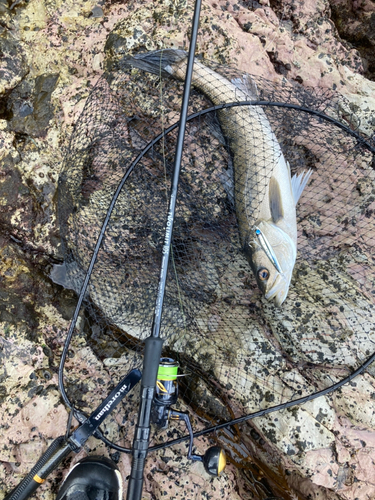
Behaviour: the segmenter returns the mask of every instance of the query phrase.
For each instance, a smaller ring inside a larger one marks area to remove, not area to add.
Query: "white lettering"
[[[103,415],[105,413],[110,409],[115,402],[127,388],[127,385],[122,386],[119,390],[113,397],[105,406],[99,413],[98,415],[94,417],[95,420],[99,420]]]

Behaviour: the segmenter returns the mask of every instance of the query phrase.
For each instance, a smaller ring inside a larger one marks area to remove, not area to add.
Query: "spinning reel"
[[[209,447],[204,455],[197,455],[192,453],[193,443],[193,431],[188,413],[175,410],[170,407],[177,402],[178,396],[178,385],[177,381],[178,375],[178,363],[171,358],[163,357],[160,361],[155,389],[151,414],[151,422],[156,425],[159,429],[164,430],[168,428],[169,420],[180,421],[184,421],[190,436],[188,452],[187,457],[191,460],[203,462],[204,467],[207,473],[213,476],[219,476],[224,469],[226,464],[226,456],[224,450],[218,446]]]

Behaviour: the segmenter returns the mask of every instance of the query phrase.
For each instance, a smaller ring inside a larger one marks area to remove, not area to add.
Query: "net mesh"
[[[229,96],[217,91],[210,99],[198,88],[192,88],[188,114],[197,114],[187,124],[161,330],[164,341],[163,354],[180,362],[180,404],[195,412],[197,428],[289,401],[330,385],[360,366],[374,351],[374,216],[375,204],[374,145],[360,140],[360,121],[350,113],[345,99],[330,92],[307,90],[287,82],[277,86],[256,76],[247,79],[262,106],[243,106],[204,113],[206,108],[228,101]],[[101,362],[115,383],[133,367],[142,367],[143,340],[150,335],[157,291],[178,127],[163,135],[163,131],[178,122],[184,82],[120,65],[104,74],[93,89],[75,129],[59,181],[58,213],[65,258],[56,280],[79,293],[108,207],[123,175],[131,171],[117,199],[89,283],[80,329],[91,349],[88,364]],[[288,296],[280,308],[262,296],[244,253],[240,226],[245,218],[256,223],[277,161],[283,155],[290,165],[292,176],[312,168],[312,174],[297,206],[298,252]],[[122,425],[120,434],[111,437],[130,446],[138,398],[137,388],[126,400],[120,414],[111,417]],[[84,408],[92,405],[74,359],[67,361],[66,386],[73,403]],[[216,78],[244,79],[244,73],[204,62],[212,70],[201,87],[215,89]],[[252,198],[240,199],[241,185],[250,178]],[[341,122],[347,131],[319,116],[319,112]],[[244,169],[250,154],[257,171]],[[98,403],[108,390],[105,385],[97,394]],[[145,147],[161,133],[161,137],[142,155]],[[269,125],[274,134],[263,134]],[[349,132],[356,129],[357,137]]]

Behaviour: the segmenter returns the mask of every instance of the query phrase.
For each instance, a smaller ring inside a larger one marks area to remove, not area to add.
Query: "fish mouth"
[[[272,286],[265,294],[265,299],[270,300],[275,299],[275,304],[280,307],[285,300],[287,296],[289,288],[290,281],[286,275],[283,273],[277,276]]]

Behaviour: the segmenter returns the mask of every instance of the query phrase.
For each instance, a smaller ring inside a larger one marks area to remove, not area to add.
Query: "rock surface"
[[[1,38],[0,97],[0,157],[2,164],[0,183],[0,317],[2,332],[0,339],[1,370],[0,375],[1,432],[0,443],[0,499],[19,481],[55,437],[64,433],[67,414],[57,391],[57,369],[64,339],[76,301],[74,293],[53,284],[48,275],[52,265],[62,260],[56,216],[56,187],[64,152],[75,124],[92,87],[103,71],[107,59],[138,48],[149,50],[164,47],[187,48],[187,32],[193,9],[192,2],[161,0],[157,2],[115,2],[31,0],[27,2],[0,3]],[[184,444],[149,455],[144,498],[264,498],[269,497],[344,500],[374,498],[375,480],[372,463],[375,459],[374,404],[374,374],[372,368],[336,392],[302,406],[271,414],[241,426],[241,443],[230,432],[219,434],[218,439],[228,447],[234,462],[218,480],[207,477],[200,464],[188,462]],[[372,3],[360,5],[360,21],[343,26],[339,12],[349,8],[345,2],[324,0],[299,2],[282,0],[268,2],[207,0],[203,3],[197,53],[218,63],[225,63],[280,84],[284,77],[315,88],[327,88],[341,92],[360,117],[359,129],[370,135],[374,134],[375,83],[363,75],[372,76],[371,51],[360,52],[339,38],[372,40]],[[68,368],[79,369],[81,394],[96,389],[95,397],[100,400],[107,392],[111,379],[121,375],[117,360],[109,357],[104,365],[93,345],[87,345],[83,327],[72,343]],[[303,379],[296,368],[289,391],[308,390],[313,386],[323,389],[347,374],[346,368],[334,366]],[[110,454],[118,460],[124,479],[130,474],[130,460],[128,454],[118,457],[93,438],[85,449],[90,452]],[[52,499],[69,464],[65,463],[38,491],[37,498]],[[286,329],[292,330],[285,313],[280,315],[264,307],[274,326],[274,337],[282,343]],[[353,275],[368,264],[363,255],[353,254],[348,261]],[[115,437],[121,425],[121,414],[107,424],[108,433]],[[275,342],[268,342],[263,355],[273,363]],[[201,438],[195,444],[202,454],[209,440]],[[293,358],[293,346],[300,343],[297,332],[288,354]],[[367,186],[358,187],[359,195],[370,196]],[[210,328],[214,331],[217,314],[211,319]],[[314,367],[306,365],[304,376]],[[73,458],[77,461],[85,452]]]
[[[338,0],[332,0],[330,4],[332,12],[332,18],[342,39],[348,42],[354,48],[358,50],[361,55],[364,65],[364,73],[367,78],[374,80],[375,65],[374,60],[375,30],[374,31],[375,21],[375,7],[372,1],[350,2]]]

